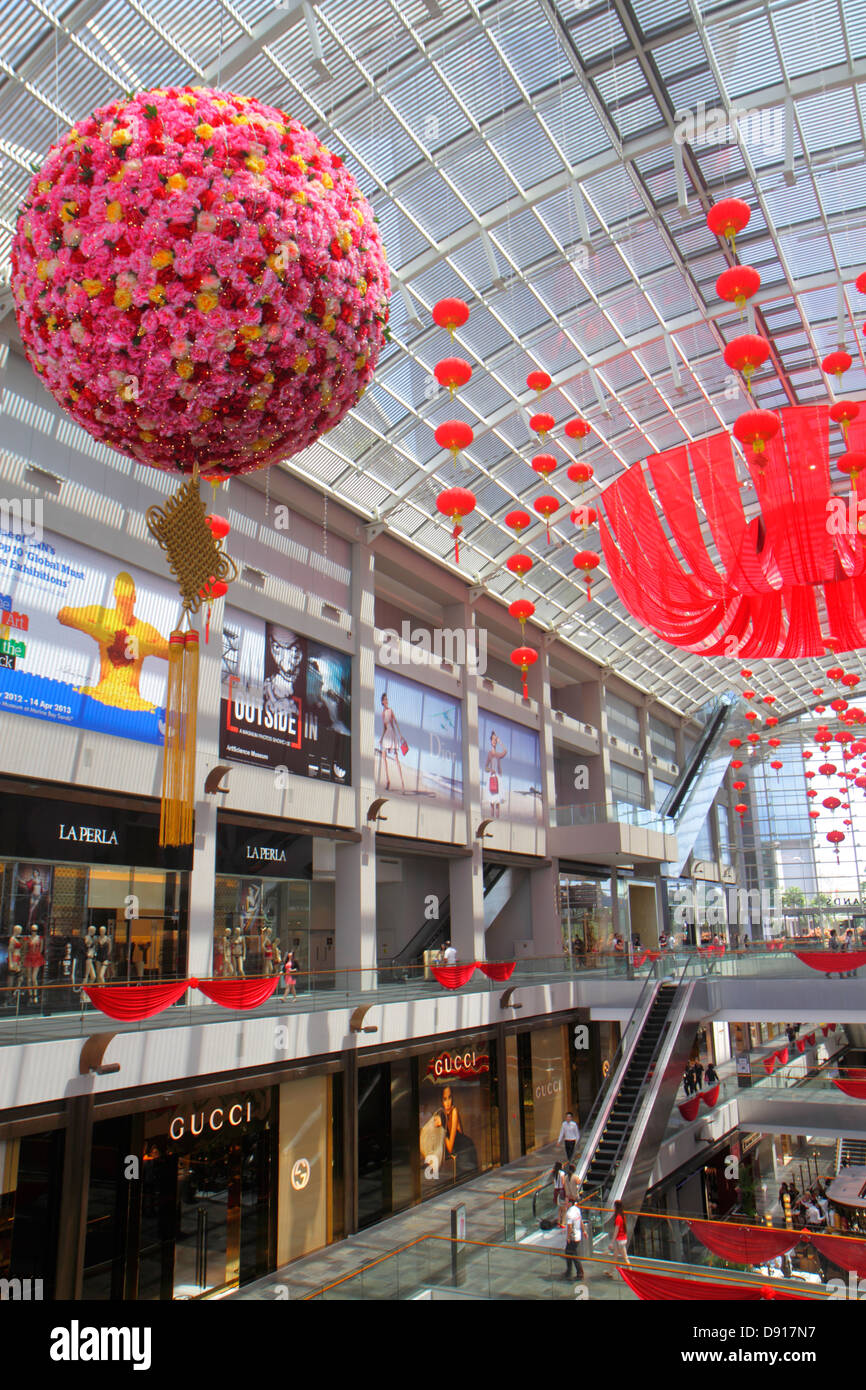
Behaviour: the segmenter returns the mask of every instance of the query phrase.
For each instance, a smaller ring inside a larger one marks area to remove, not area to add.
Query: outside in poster
[[[463,801],[461,708],[458,700],[389,670],[377,667],[375,675],[375,772],[377,789],[452,805],[461,805]]]
[[[351,781],[351,657],[307,638],[288,628],[228,609],[224,616],[221,702],[220,755],[233,761],[269,768],[284,768],[290,773],[348,785]]]
[[[491,818],[542,823],[542,803],[540,748],[538,732],[479,709],[481,788],[482,813]]]
[[[157,744],[163,742],[168,640],[179,614],[180,602],[174,585],[58,535],[27,535],[3,529],[0,533],[0,710],[103,733]]]

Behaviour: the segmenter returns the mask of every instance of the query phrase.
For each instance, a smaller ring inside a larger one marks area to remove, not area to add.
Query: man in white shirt
[[[564,1145],[567,1162],[571,1162],[576,1144],[580,1136],[579,1128],[573,1117],[572,1112],[567,1112],[566,1117],[561,1126],[557,1142]]]
[[[574,1263],[575,1270],[574,1279],[582,1279],[583,1271],[579,1256],[579,1243],[583,1237],[583,1230],[582,1215],[576,1199],[566,1211],[566,1239],[565,1252],[567,1257],[565,1279],[571,1279],[571,1267]]]
[[[457,964],[457,951],[450,942],[448,942],[444,952],[444,962],[446,966],[452,966]]]
[[[824,1218],[818,1206],[811,1200],[805,1207],[805,1217],[806,1225],[811,1228],[818,1228],[824,1226]]]

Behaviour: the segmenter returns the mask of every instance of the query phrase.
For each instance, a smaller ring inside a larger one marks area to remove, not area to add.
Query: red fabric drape
[[[822,1026],[821,1030],[824,1037],[825,1037],[831,1032],[835,1032],[836,1028],[836,1023]]]
[[[833,1078],[833,1084],[845,1094],[853,1098],[860,1099],[866,1099],[866,1080],[860,1079],[849,1079]]]
[[[768,1285],[744,1285],[653,1274],[630,1267],[618,1267],[618,1273],[642,1301],[760,1301],[767,1300],[804,1301],[801,1296],[776,1290]]]
[[[780,1065],[786,1065],[789,1060],[789,1051],[788,1046],[786,1046],[774,1054],[776,1057]]]
[[[794,951],[795,955],[799,960],[810,968],[825,973],[845,973],[861,968],[866,962],[866,950],[848,952],[830,951],[823,952],[809,951]]]
[[[794,1248],[800,1239],[800,1232],[744,1225],[691,1220],[688,1224],[696,1237],[704,1246],[723,1258],[742,1264],[761,1264]]]
[[[798,1053],[802,1054],[805,1049],[806,1042],[805,1038],[798,1038],[796,1041],[796,1048]]]
[[[720,1093],[720,1084],[717,1084],[706,1091],[700,1092],[699,1097],[708,1108],[714,1108],[718,1101]]]
[[[768,1057],[764,1058],[762,1062],[765,1071],[768,1076],[772,1074],[775,1066],[777,1055],[774,1053]]]
[[[806,1036],[806,1040],[811,1048],[814,1046],[816,1041],[816,1036],[815,1032],[811,1032]]]
[[[434,976],[446,989],[458,989],[468,982],[475,970],[475,962],[468,964],[459,964],[452,966],[435,966],[431,967]]]
[[[692,1121],[697,1117],[700,1105],[700,1095],[694,1095],[684,1102],[678,1104],[680,1112],[687,1121]]]
[[[810,1234],[809,1239],[811,1244],[822,1254],[839,1267],[853,1271],[860,1277],[866,1276],[866,1242],[845,1237]]]
[[[85,986],[84,991],[96,1008],[111,1018],[121,1021],[137,1021],[156,1015],[178,1001],[189,987],[190,981],[184,980],[175,982],[147,985],[99,986]]]
[[[504,982],[510,978],[516,967],[516,961],[509,962],[476,962],[476,967],[481,970],[484,975],[497,982]]]
[[[861,1080],[866,1079],[866,1068],[856,1067],[849,1067],[847,1066],[842,1069],[846,1078],[854,1080]],[[814,1042],[814,1033],[811,1038]]]
[[[279,975],[268,977],[256,977],[241,980],[213,979],[195,982],[195,987],[207,997],[224,1008],[242,1010],[255,1008],[271,997],[275,991],[279,982]]]

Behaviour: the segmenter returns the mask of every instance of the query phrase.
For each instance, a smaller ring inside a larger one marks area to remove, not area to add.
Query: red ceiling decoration
[[[716,281],[716,291],[721,299],[735,304],[741,311],[747,302],[760,288],[761,278],[757,270],[749,266],[735,265],[722,272]]]
[[[472,492],[461,487],[452,487],[441,492],[437,499],[437,509],[451,520],[453,524],[452,536],[455,542],[455,562],[459,565],[459,537],[463,532],[462,519],[473,511],[476,505],[476,498]]]
[[[434,375],[438,383],[442,386],[447,387],[452,398],[456,389],[467,384],[472,375],[472,369],[469,363],[460,357],[448,357],[439,362],[434,368]]]
[[[752,375],[765,363],[770,354],[770,344],[766,339],[754,334],[744,334],[733,339],[727,344],[723,354],[725,363],[734,370],[742,372],[750,389]]]
[[[760,512],[750,517],[744,510],[730,436],[723,433],[655,455],[632,466],[602,493],[603,513],[598,519],[602,546],[612,582],[627,609],[647,627],[669,643],[706,656],[729,656],[732,640],[741,657],[821,657],[831,642],[835,652],[866,647],[866,556],[860,536],[829,524],[832,496],[829,468],[829,407],[825,404],[781,409],[779,433],[767,443],[765,467],[750,469]],[[849,427],[855,445],[866,445],[866,424],[855,422]],[[712,557],[700,526],[704,515],[719,559]],[[659,519],[663,513],[671,538]]]
[[[450,297],[442,299],[435,304],[432,311],[432,317],[437,326],[446,328],[453,339],[455,329],[462,326],[467,321],[469,314],[468,305],[462,299]]]
[[[527,385],[530,389],[535,390],[539,396],[550,387],[552,383],[550,375],[543,371],[532,371],[527,377]]]
[[[725,237],[735,250],[735,236],[748,225],[751,214],[748,204],[737,198],[728,198],[720,201],[710,208],[706,220],[709,230],[719,236]]]
[[[522,693],[523,699],[528,699],[527,676],[528,669],[538,661],[538,654],[535,650],[527,646],[522,646],[513,650],[511,654],[511,661],[520,669],[522,676]]]

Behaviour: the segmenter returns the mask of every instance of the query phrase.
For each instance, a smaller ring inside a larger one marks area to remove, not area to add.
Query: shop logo
[[[247,860],[275,862],[286,862],[286,855],[284,850],[264,846],[246,845],[246,856]]]
[[[304,1158],[300,1158],[294,1164],[291,1171],[291,1183],[293,1188],[297,1191],[301,1191],[308,1185],[311,1175],[311,1169],[309,1161]]]
[[[216,1106],[209,1112],[193,1112],[187,1117],[175,1116],[169,1127],[169,1134],[173,1140],[181,1140],[187,1132],[194,1136],[202,1135],[206,1125],[210,1130],[215,1132],[221,1129],[227,1124],[233,1127],[238,1127],[252,1118],[252,1101],[248,1100],[245,1106],[240,1103],[235,1103],[226,1110],[222,1107]]]
[[[134,1371],[150,1370],[152,1331],[149,1327],[80,1327],[78,1320],[72,1320],[68,1327],[54,1327],[51,1332],[50,1358],[55,1361],[132,1361]]]
[[[546,1096],[551,1096],[562,1092],[562,1083],[560,1079],[546,1083],[541,1083],[535,1087],[535,1095],[536,1099],[540,1099]]]
[[[461,1077],[478,1076],[489,1071],[489,1054],[478,1056],[474,1050],[455,1054],[444,1052],[429,1061],[426,1074],[431,1075],[437,1080],[453,1077]]]
[[[84,842],[106,845],[118,845],[117,831],[96,827],[81,825],[77,827],[73,825],[67,826],[61,823],[59,827],[59,839],[63,841]]]

